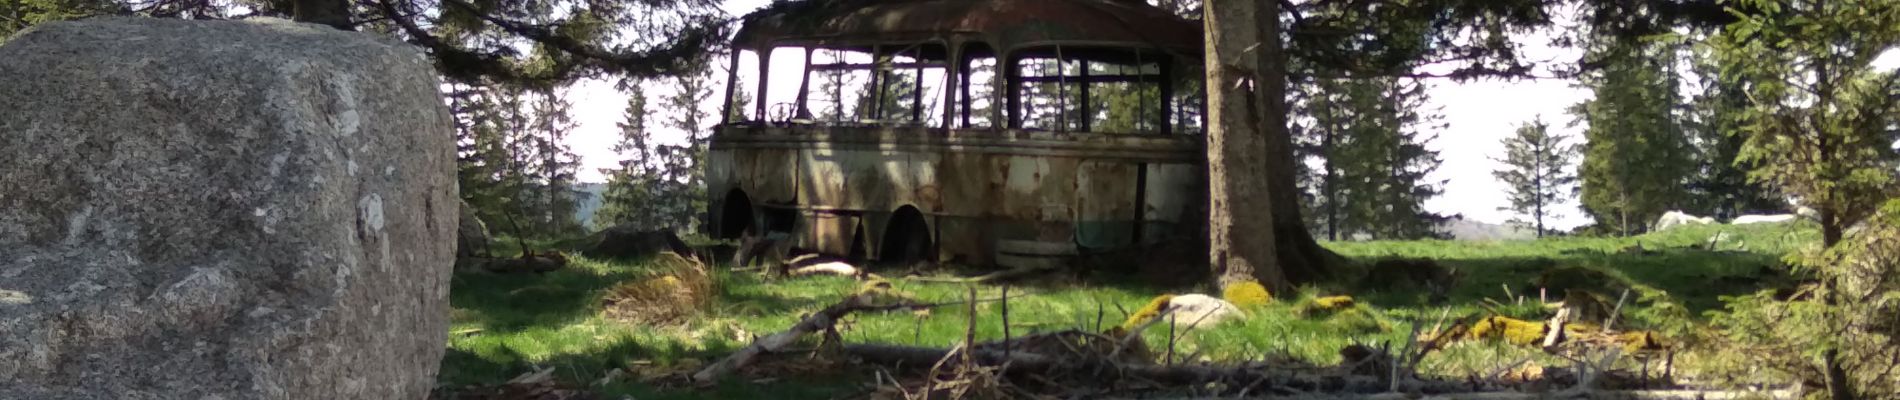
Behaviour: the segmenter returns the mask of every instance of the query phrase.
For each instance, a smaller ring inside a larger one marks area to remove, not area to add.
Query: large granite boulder
[[[0,399],[419,399],[428,396],[444,349],[457,202],[450,120],[429,60],[411,46],[359,33],[276,20],[246,22],[105,18],[42,25],[21,33],[0,47]]]

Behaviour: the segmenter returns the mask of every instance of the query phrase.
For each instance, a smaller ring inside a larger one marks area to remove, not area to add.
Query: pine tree
[[[865,82],[856,94],[856,105],[855,110],[859,119],[864,119],[891,122],[912,122],[913,112],[916,108],[917,76],[907,71],[886,70],[881,73],[882,77],[872,82]],[[881,96],[876,91],[878,86],[884,87]],[[887,63],[892,62],[887,55],[881,62]]]
[[[1691,148],[1674,111],[1680,104],[1672,47],[1647,43],[1623,42],[1612,39],[1591,53],[1606,65],[1601,71],[1585,76],[1583,82],[1595,92],[1595,98],[1573,107],[1572,112],[1578,123],[1586,123],[1584,160],[1579,169],[1583,209],[1595,219],[1599,228],[1620,235],[1644,233],[1652,221],[1670,209],[1680,209],[1688,205],[1686,186],[1694,167]]]
[[[489,88],[493,111],[486,120],[486,128],[494,131],[496,149],[490,162],[496,166],[496,175],[493,181],[495,193],[499,196],[495,205],[483,218],[487,221],[494,221],[506,231],[519,237],[527,237],[540,234],[530,217],[536,214],[539,207],[533,185],[534,177],[532,167],[537,160],[532,151],[538,147],[532,131],[531,115],[526,112],[523,89],[503,86]]]
[[[1076,131],[1081,129],[1083,119],[1091,117],[1084,114],[1079,81],[1064,79],[1057,81],[1023,83],[1022,103],[1023,124],[1025,128],[1055,131]],[[1033,68],[1025,68],[1024,74],[1030,76],[1057,77],[1058,75],[1073,76],[1079,75],[1080,62],[1073,60],[1063,60],[1062,64],[1051,60],[1045,60]],[[1096,106],[1093,110],[1101,110]]]
[[[1443,182],[1429,182],[1426,177],[1440,164],[1437,154],[1424,146],[1435,138],[1426,131],[1443,128],[1436,113],[1423,108],[1426,101],[1422,82],[1392,78],[1356,80],[1324,79],[1314,83],[1297,110],[1311,126],[1303,140],[1306,151],[1319,161],[1319,168],[1310,171],[1309,185],[1315,188],[1316,225],[1333,241],[1362,234],[1372,238],[1412,239],[1438,236],[1437,225],[1447,218],[1424,210],[1422,202],[1441,193]]]
[[[531,108],[533,123],[529,136],[533,154],[530,180],[536,185],[532,208],[535,227],[534,231],[545,237],[558,237],[580,233],[584,229],[575,217],[580,194],[575,188],[579,159],[565,144],[567,137],[575,127],[568,114],[571,106],[555,89],[537,92]]]
[[[704,164],[707,142],[711,133],[709,124],[718,113],[708,111],[701,106],[712,96],[715,84],[711,69],[701,62],[686,74],[673,78],[675,85],[673,92],[662,98],[662,105],[671,112],[664,126],[684,134],[685,143],[681,145],[662,145],[656,147],[659,169],[656,178],[656,205],[667,217],[663,222],[686,232],[698,232],[701,213],[708,208],[704,182]]]
[[[1371,168],[1364,168],[1368,189],[1360,192],[1361,198],[1353,200],[1366,218],[1360,229],[1376,239],[1413,239],[1437,237],[1437,225],[1448,218],[1423,210],[1425,201],[1442,193],[1444,181],[1432,182],[1426,177],[1441,164],[1436,151],[1429,150],[1426,145],[1437,138],[1433,131],[1444,128],[1435,110],[1426,110],[1425,86],[1421,81],[1395,78],[1372,79],[1368,89],[1377,103],[1369,108],[1379,112],[1364,114],[1362,123],[1367,129],[1357,131],[1365,136],[1356,139],[1370,150],[1360,163]]]
[[[494,228],[506,202],[514,196],[503,186],[507,165],[511,157],[506,147],[506,138],[496,122],[498,112],[492,91],[487,88],[456,84],[448,86],[446,94],[454,123],[457,148],[457,175],[461,198],[473,208],[477,216]]]
[[[1741,5],[1767,9],[1759,15],[1743,15],[1713,40],[1725,69],[1746,80],[1751,105],[1743,113],[1745,140],[1738,160],[1755,166],[1751,179],[1775,186],[1816,211],[1821,229],[1821,250],[1789,257],[1818,281],[1805,295],[1786,298],[1786,304],[1754,310],[1761,313],[1789,310],[1765,316],[1779,322],[1794,312],[1794,330],[1733,328],[1744,343],[1769,349],[1766,358],[1796,367],[1783,370],[1805,380],[1825,382],[1833,399],[1855,399],[1859,392],[1889,394],[1899,390],[1891,375],[1900,364],[1893,355],[1895,332],[1892,307],[1897,285],[1882,280],[1899,275],[1893,253],[1869,253],[1853,242],[1893,243],[1891,238],[1848,236],[1847,228],[1870,218],[1881,204],[1900,194],[1900,152],[1894,151],[1895,126],[1900,125],[1900,73],[1872,70],[1872,61],[1900,42],[1900,4],[1885,0],[1744,1]]]
[[[1347,100],[1344,80],[1322,79],[1298,86],[1293,91],[1300,100],[1294,105],[1296,114],[1307,123],[1299,134],[1302,145],[1299,147],[1303,166],[1309,157],[1318,163],[1318,167],[1306,170],[1306,186],[1310,188],[1312,201],[1308,202],[1310,212],[1305,214],[1311,218],[1316,234],[1325,236],[1329,240],[1337,241],[1348,224],[1344,221],[1343,204],[1346,198],[1340,167],[1347,161],[1337,153],[1349,138],[1345,128],[1351,124],[1352,108],[1347,104],[1340,104]]]
[[[846,107],[849,103],[845,100],[845,89],[848,85],[849,79],[845,72],[837,70],[814,71],[818,78],[817,86],[808,98],[811,103],[809,107],[816,108],[817,117],[820,121],[839,122],[843,121],[854,112]]]
[[[0,3],[0,44],[4,42],[15,33],[28,27],[46,22],[76,19],[91,16],[120,13],[129,10],[126,6],[113,1],[103,0],[12,0]]]
[[[1539,239],[1549,230],[1545,222],[1556,214],[1555,206],[1573,191],[1577,178],[1567,170],[1570,158],[1577,148],[1575,144],[1565,143],[1567,137],[1549,132],[1549,127],[1540,117],[1519,126],[1514,135],[1503,140],[1507,157],[1495,160],[1508,168],[1493,171],[1494,177],[1508,186],[1510,205],[1498,210],[1511,211],[1529,217],[1529,220],[1513,219],[1515,223],[1533,227]]]
[[[650,114],[644,89],[637,80],[632,84],[622,84],[621,88],[630,94],[623,116],[623,121],[617,124],[621,135],[611,150],[623,157],[616,168],[601,169],[608,180],[601,208],[594,220],[597,227],[602,228],[631,223],[643,227],[652,227],[659,219],[653,212],[651,205],[654,195],[654,177],[652,141],[646,120]]]
[[[728,119],[734,122],[740,122],[747,121],[752,119],[753,109],[752,104],[753,98],[749,91],[742,90],[735,90],[733,93],[731,110]]]
[[[1158,133],[1170,116],[1162,114],[1158,102],[1162,100],[1159,90],[1161,84],[1151,78],[1133,82],[1098,83],[1091,85],[1089,112],[1086,117],[1091,119],[1091,130],[1095,132],[1112,133]],[[1090,63],[1090,73],[1094,76],[1147,73],[1158,72],[1158,68],[1144,66],[1127,66],[1104,63]]]
[[[1721,72],[1719,62],[1709,46],[1699,45],[1694,48],[1693,68],[1702,89],[1692,100],[1685,130],[1689,132],[1695,148],[1697,171],[1689,184],[1689,189],[1696,202],[1695,213],[1727,220],[1740,215],[1775,213],[1785,209],[1786,202],[1780,199],[1775,188],[1756,182],[1749,182],[1747,174],[1755,165],[1737,160],[1745,139],[1742,114],[1750,104],[1745,91],[1748,82],[1735,74]]]
[[[993,112],[999,103],[996,96],[997,90],[983,78],[993,76],[999,72],[995,58],[970,62],[972,84],[969,88],[969,123],[971,128],[984,128],[999,127],[1003,125],[1000,121],[995,121]]]

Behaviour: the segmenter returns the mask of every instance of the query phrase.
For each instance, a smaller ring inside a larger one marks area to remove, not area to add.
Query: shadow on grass
[[[1461,276],[1454,288],[1448,291],[1445,304],[1477,304],[1486,299],[1512,304],[1511,296],[1522,296],[1527,303],[1539,300],[1541,288],[1546,301],[1562,301],[1565,288],[1623,287],[1616,281],[1625,281],[1632,287],[1628,307],[1637,307],[1644,290],[1652,290],[1681,305],[1691,316],[1701,320],[1705,311],[1722,309],[1721,297],[1783,287],[1791,281],[1777,257],[1769,254],[1684,248],[1667,248],[1640,252],[1569,251],[1545,256],[1467,256],[1440,258],[1426,257],[1447,268],[1456,268]],[[1427,288],[1416,282],[1378,282],[1379,279],[1407,279],[1367,276],[1340,286],[1362,300],[1383,308],[1418,307],[1432,304]],[[1605,272],[1609,282],[1578,282],[1575,276],[1552,274],[1547,278],[1546,273],[1557,269],[1578,268]],[[1385,256],[1356,256],[1352,260],[1363,265],[1375,263]],[[1597,289],[1613,303],[1621,292],[1615,289]],[[1399,287],[1376,291],[1368,288],[1377,286]]]
[[[484,329],[491,332],[511,332],[537,326],[555,326],[588,318],[599,310],[598,303],[605,290],[619,283],[642,278],[652,274],[648,260],[596,260],[572,256],[569,267],[546,273],[497,274],[478,272],[458,272],[452,279],[450,297],[454,307],[472,315],[479,316]]]
[[[690,349],[677,341],[668,340],[653,343],[631,340],[621,340],[587,352],[557,354],[535,362],[509,347],[498,347],[482,353],[456,348],[448,348],[442,361],[439,394],[445,395],[463,391],[472,386],[497,385],[540,368],[553,368],[552,379],[572,387],[590,386],[611,370],[628,368],[636,364],[655,365],[665,368],[676,368],[683,359],[712,360],[736,350],[733,346],[715,344],[703,349]],[[607,385],[589,388],[611,396],[634,395],[638,398],[742,398],[724,396],[719,393],[762,394],[771,392],[754,392],[756,388],[736,382],[729,382],[712,388],[711,393],[696,389],[661,390],[646,383],[626,381],[622,378]],[[799,385],[807,390],[823,386]],[[825,396],[807,396],[806,398],[821,398]]]

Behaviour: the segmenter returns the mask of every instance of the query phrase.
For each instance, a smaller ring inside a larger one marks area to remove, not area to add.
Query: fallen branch
[[[928,309],[948,305],[962,305],[1005,300],[1007,298],[977,299],[970,301],[927,303],[903,302],[888,304],[869,304],[874,296],[863,294],[854,295],[804,318],[785,331],[758,339],[754,343],[695,373],[692,377],[695,382],[706,383],[748,365],[753,359],[762,354],[782,351],[784,347],[811,333],[828,330],[840,319],[854,312]]]
[[[854,295],[841,302],[828,307],[803,319],[787,330],[757,340],[752,344],[732,354],[716,363],[707,366],[693,375],[693,381],[701,383],[708,383],[722,376],[745,366],[760,354],[778,351],[805,335],[832,327],[836,320],[862,308],[863,296]]]

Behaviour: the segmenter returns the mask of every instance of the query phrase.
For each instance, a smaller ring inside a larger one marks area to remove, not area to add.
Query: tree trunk
[[[1823,355],[1823,363],[1826,384],[1833,400],[1852,400],[1856,398],[1847,372],[1841,360],[1838,347],[1826,349]],[[1823,249],[1832,249],[1844,239],[1843,225],[1832,207],[1824,205],[1819,211],[1820,221],[1823,231]],[[1839,313],[1839,301],[1835,294],[1840,284],[1836,277],[1825,277],[1823,283],[1826,287],[1826,296],[1823,300],[1832,313]],[[1823,157],[1829,156],[1824,150]]]
[[[307,22],[328,25],[341,30],[353,30],[353,26],[347,0],[293,0],[292,20],[299,22]]]
[[[1281,294],[1291,287],[1275,253],[1277,225],[1275,218],[1279,197],[1274,194],[1275,173],[1291,174],[1293,170],[1272,171],[1266,156],[1272,149],[1269,126],[1277,125],[1285,132],[1284,79],[1276,1],[1217,0],[1204,3],[1208,116],[1207,138],[1209,171],[1209,258],[1216,285],[1224,288],[1238,282],[1256,281]]]

